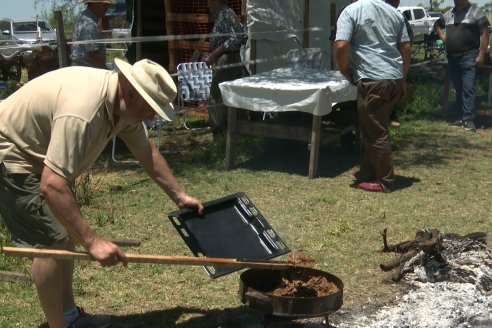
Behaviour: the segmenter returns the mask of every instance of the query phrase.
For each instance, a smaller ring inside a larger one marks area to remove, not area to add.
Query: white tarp
[[[255,111],[272,112],[300,111],[322,116],[331,112],[332,103],[356,100],[356,88],[350,84],[338,71],[321,71],[316,69],[296,68],[279,68],[274,70],[232,81],[224,82],[219,84],[224,104],[237,108],[243,108]]]
[[[332,15],[331,10],[335,10],[334,17],[336,17],[341,9],[348,4],[351,0],[309,0],[309,20],[305,25],[304,18],[305,12],[304,5],[306,0],[247,0],[247,25],[250,36],[243,55],[246,62],[251,58],[258,60],[256,67],[256,74],[283,66],[285,59],[281,59],[290,49],[303,48],[303,36],[305,28],[310,28],[308,44],[305,48],[314,47],[320,48],[325,52],[328,59],[322,64],[324,69],[329,69],[331,65],[329,58],[331,58],[331,43],[329,39],[332,25],[331,19]],[[251,54],[251,39],[256,41],[256,54]]]

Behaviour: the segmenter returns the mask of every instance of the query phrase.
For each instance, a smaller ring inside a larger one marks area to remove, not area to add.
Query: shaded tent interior
[[[201,34],[208,34],[212,28],[213,20],[208,10],[207,0],[189,0],[185,1],[179,0],[126,0],[126,21],[130,24],[133,37],[138,36],[144,37]],[[200,51],[204,52],[208,51],[208,42],[198,44],[198,39],[188,40],[155,41],[132,43],[126,55],[127,59],[132,63],[141,58],[147,58],[157,62],[166,67],[172,73],[176,72],[176,68],[179,63],[189,61],[194,51],[198,46]],[[240,16],[245,17],[246,0],[228,0],[228,5]],[[119,26],[111,26],[110,22],[116,19],[110,17],[108,24],[110,28]]]

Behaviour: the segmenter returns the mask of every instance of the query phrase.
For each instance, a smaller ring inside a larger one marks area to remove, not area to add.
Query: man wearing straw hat
[[[176,86],[167,71],[159,65],[149,60],[142,60],[132,65],[116,58],[115,63],[120,73],[84,67],[69,67],[50,72],[31,81],[0,103],[0,170],[0,214],[11,234],[13,243],[20,246],[73,250],[75,241],[83,246],[91,256],[105,266],[128,263],[125,254],[117,245],[95,235],[83,217],[71,190],[73,181],[93,164],[115,134],[122,139],[146,172],[179,208],[188,207],[196,208],[201,214],[203,207],[200,201],[186,194],[172,173],[165,159],[154,145],[150,144],[142,120],[152,120],[156,114],[169,121],[173,118],[172,102],[176,95]],[[32,261],[32,275],[44,313],[51,328],[80,327],[108,327],[110,323],[109,316],[89,316],[75,304],[72,286],[73,261],[37,258]]]
[[[116,0],[80,0],[77,2],[87,4],[87,8],[75,19],[73,26],[72,40],[74,41],[95,40],[103,38],[100,27],[99,22],[104,16],[110,4],[116,4]],[[103,43],[90,43],[86,44],[73,44],[70,56],[73,66],[85,66],[106,69],[106,45]]]

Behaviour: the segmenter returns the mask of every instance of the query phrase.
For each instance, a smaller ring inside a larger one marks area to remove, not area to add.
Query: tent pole
[[[137,9],[136,7],[136,12],[138,16],[137,21],[137,29],[136,33],[137,37],[141,37],[142,35],[143,25],[142,18],[143,20],[142,9],[142,0],[138,1],[138,0],[136,2]],[[143,58],[142,57],[142,43],[137,41],[136,46],[136,61],[138,61]]]
[[[250,65],[251,74],[254,75],[256,74],[256,69],[257,69],[256,65],[257,53],[257,44],[255,39],[252,39],[251,42],[250,54],[250,58],[251,66]]]
[[[309,32],[308,28],[310,27],[309,17],[310,15],[309,10],[310,4],[310,0],[304,0],[304,23],[303,42],[303,46],[304,48],[308,48],[309,46]]]

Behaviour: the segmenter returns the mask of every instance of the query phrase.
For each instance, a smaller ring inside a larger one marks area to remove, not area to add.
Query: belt
[[[473,52],[474,51],[479,50],[475,48],[476,49],[472,49],[462,52],[452,53],[448,53],[449,56],[454,57],[461,57],[469,54]]]

